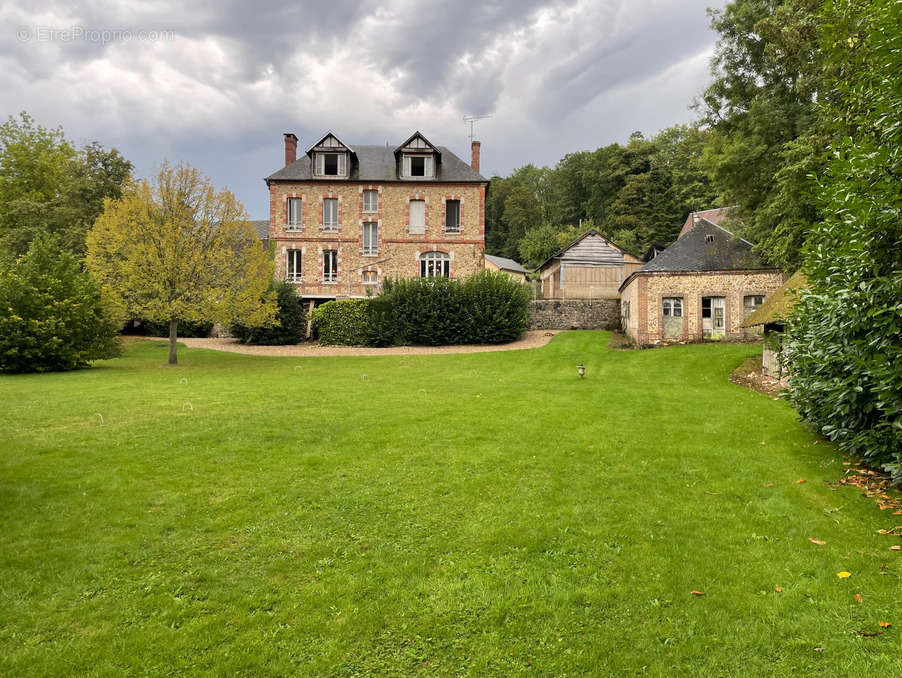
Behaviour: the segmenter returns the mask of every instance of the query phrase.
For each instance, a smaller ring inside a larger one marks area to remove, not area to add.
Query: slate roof
[[[369,181],[378,182],[399,180],[397,160],[393,148],[377,145],[354,145],[353,149],[358,160],[353,166],[348,180],[331,178],[327,179],[317,178],[316,181],[326,181],[330,179],[340,181]],[[441,162],[436,164],[436,177],[424,181],[451,182],[471,182],[488,183],[487,179],[477,172],[468,164],[445,147],[439,146],[435,148],[441,153]],[[266,181],[304,181],[313,180],[310,156],[303,155],[290,165],[281,169],[266,177]],[[424,180],[415,178],[411,183]]]
[[[784,321],[792,311],[799,298],[798,292],[807,287],[807,277],[800,271],[789,278],[785,285],[770,296],[740,325],[744,327],[750,327],[767,323],[779,323]]]
[[[524,268],[521,264],[511,259],[493,255],[486,254],[484,258],[495,264],[499,269],[517,272],[519,273],[528,274],[528,270]]]
[[[250,222],[254,228],[256,232],[258,237],[262,240],[268,240],[269,234],[269,230],[270,222],[267,218],[267,220],[253,220]]]
[[[695,227],[624,280],[620,287],[621,291],[635,276],[643,273],[666,272],[689,272],[747,270],[775,270],[766,264],[752,251],[752,244],[712,222],[702,218]]]

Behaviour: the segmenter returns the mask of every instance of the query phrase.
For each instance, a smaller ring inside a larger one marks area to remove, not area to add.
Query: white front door
[[[722,338],[725,333],[725,297],[702,297],[702,324],[703,336],[707,338]]]

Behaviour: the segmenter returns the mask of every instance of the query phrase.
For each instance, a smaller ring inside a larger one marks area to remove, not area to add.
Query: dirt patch
[[[786,387],[780,380],[762,374],[762,360],[759,355],[748,359],[731,372],[729,379],[733,383],[772,397],[778,397]]]
[[[518,350],[537,348],[546,345],[558,331],[554,330],[542,331],[527,331],[521,339],[511,343],[496,345],[459,345],[431,347],[427,346],[408,346],[377,348],[369,347],[323,346],[314,342],[307,342],[294,345],[280,346],[261,346],[240,344],[233,338],[179,338],[179,342],[190,348],[200,348],[230,352],[248,355],[298,357],[365,356],[450,354]]]
[[[633,349],[637,348],[636,344],[626,335],[620,332],[612,332],[609,342],[606,348],[615,350],[620,349]]]

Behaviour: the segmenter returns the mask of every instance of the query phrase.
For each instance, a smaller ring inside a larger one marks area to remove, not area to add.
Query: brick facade
[[[628,313],[623,322],[625,332],[641,346],[663,341],[662,308],[664,297],[682,298],[682,331],[677,341],[697,341],[702,339],[702,297],[724,297],[725,340],[736,341],[745,338],[741,325],[743,319],[744,297],[752,295],[768,296],[783,285],[783,273],[774,269],[761,270],[697,272],[652,272],[635,275],[621,291],[623,306],[622,313]]]
[[[464,276],[482,269],[485,234],[485,184],[436,182],[372,182],[311,180],[270,182],[270,240],[275,247],[277,277],[284,278],[286,271],[286,250],[302,249],[301,281],[295,284],[302,297],[335,298],[360,297],[377,290],[384,277],[410,277],[419,275],[419,255],[429,251],[440,251],[450,255],[450,273],[452,277]],[[424,200],[426,210],[426,233],[414,234],[409,232],[409,200]],[[448,200],[460,200],[460,227],[458,232],[445,232],[445,205]],[[336,250],[338,254],[338,279],[334,282],[323,281],[323,250]],[[323,223],[323,201],[326,197],[338,199],[338,225],[336,229],[325,229]],[[363,224],[375,222],[378,229],[377,254],[363,254]],[[287,198],[302,198],[302,224],[289,228]],[[363,190],[378,190],[378,208],[376,212],[364,212]],[[364,271],[376,271],[376,285],[363,284]]]

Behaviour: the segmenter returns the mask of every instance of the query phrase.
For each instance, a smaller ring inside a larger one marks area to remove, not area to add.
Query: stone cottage
[[[704,339],[739,340],[747,336],[741,324],[768,296],[783,285],[783,274],[779,269],[766,266],[752,250],[752,244],[704,217],[703,212],[689,218],[680,237],[672,244],[628,276],[620,286],[621,321],[624,331],[641,346],[666,341],[692,341]]]

